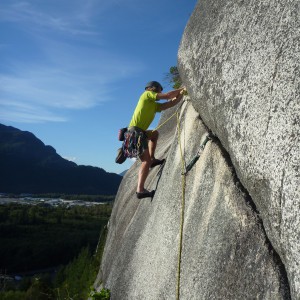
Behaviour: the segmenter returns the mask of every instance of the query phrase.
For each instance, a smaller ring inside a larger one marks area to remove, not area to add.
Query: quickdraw
[[[124,134],[124,140],[122,146],[123,151],[124,155],[128,158],[138,158],[144,151],[143,143],[141,142],[144,136],[144,133],[139,131],[133,130],[129,130],[131,131],[126,131]]]

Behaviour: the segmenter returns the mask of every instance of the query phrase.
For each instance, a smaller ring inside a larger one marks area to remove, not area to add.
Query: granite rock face
[[[107,240],[101,266],[95,286],[100,290],[102,286],[111,290],[111,300],[156,299],[176,299],[178,279],[180,273],[180,299],[290,299],[289,288],[283,264],[270,243],[265,233],[263,225],[247,192],[241,187],[228,157],[218,140],[210,140],[206,145],[199,159],[186,176],[185,205],[184,213],[181,267],[179,272],[178,265],[182,202],[182,186],[180,145],[184,159],[187,165],[196,154],[203,139],[208,133],[198,114],[189,102],[185,102],[181,108],[179,119],[180,129],[180,144],[178,140],[175,116],[161,128],[157,154],[157,158],[166,157],[166,162],[163,168],[157,167],[151,170],[146,182],[146,188],[157,189],[154,198],[139,200],[135,197],[138,170],[141,164],[137,161],[124,177],[119,189],[110,220]],[[175,111],[169,111],[162,115],[161,123],[169,117]]]
[[[260,215],[267,235],[272,245],[279,255],[286,269],[293,299],[300,299],[300,177],[299,173],[300,157],[300,99],[300,6],[299,1],[277,1],[273,0],[259,1],[250,0],[210,1],[204,0],[198,2],[185,30],[179,51],[179,69],[190,94],[193,105],[200,115],[206,125],[219,139],[223,146],[229,154],[238,177],[254,202]]]
[[[180,274],[180,299],[270,299],[300,299],[300,186],[299,163],[300,103],[299,99],[300,79],[300,5],[298,1],[258,1],[248,0],[210,1],[204,0],[198,2],[185,30],[178,54],[179,70],[190,96],[179,110],[180,140],[175,116],[161,127],[156,157],[166,159],[165,165],[151,170],[146,182],[146,188],[156,190],[154,198],[138,200],[135,194],[140,163],[136,162],[124,177],[120,186],[109,224],[107,240],[100,269],[95,285],[99,289],[103,286],[111,290],[112,300],[157,299],[176,299],[178,279]],[[206,145],[200,157],[186,177],[184,222],[181,221],[182,205],[182,152],[185,166],[194,158],[202,141],[208,133],[215,135]],[[161,124],[173,114],[175,109],[162,113]],[[182,227],[182,249],[180,245],[181,223]],[[181,265],[178,269],[179,253],[181,253]]]

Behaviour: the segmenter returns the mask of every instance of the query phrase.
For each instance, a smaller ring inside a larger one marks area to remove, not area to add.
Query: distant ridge
[[[125,170],[122,172],[118,174],[123,177],[126,173],[128,170]]]
[[[89,166],[78,165],[61,157],[52,146],[47,146],[33,134],[13,127],[0,124],[0,192],[11,193],[55,193],[78,194],[116,194],[117,190],[122,179],[122,177],[116,174],[107,172],[101,168]]]

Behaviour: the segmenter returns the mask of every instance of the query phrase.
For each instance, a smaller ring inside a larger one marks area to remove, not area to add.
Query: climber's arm
[[[161,104],[160,107],[162,111],[172,107],[179,103],[182,99],[183,98],[183,94],[178,94],[177,97],[172,99],[167,102]]]
[[[184,88],[179,88],[181,89],[178,89],[171,91],[167,93],[158,93],[156,97],[156,101],[157,100],[163,99],[170,100],[174,98],[177,97]]]

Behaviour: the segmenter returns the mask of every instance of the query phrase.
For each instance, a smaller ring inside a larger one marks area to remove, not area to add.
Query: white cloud
[[[19,121],[23,120],[28,122],[31,117],[35,123],[37,121],[60,121],[65,120],[65,116],[54,118],[55,110],[59,108],[62,115],[68,110],[90,109],[111,99],[113,90],[112,87],[121,78],[125,76],[129,76],[137,71],[139,67],[133,67],[134,64],[118,64],[112,60],[102,61],[97,60],[93,66],[91,61],[87,62],[86,66],[80,63],[74,64],[70,67],[66,65],[60,65],[61,69],[56,69],[52,65],[38,66],[27,64],[16,66],[12,74],[0,74],[0,106],[6,108],[1,110],[0,119],[8,119],[15,120],[18,115]],[[28,113],[27,118],[26,115],[26,110]],[[33,107],[35,113],[32,112]]]
[[[78,2],[76,6],[72,5],[63,10],[60,10],[60,4],[64,4],[64,0],[60,3],[49,5],[38,6],[28,2],[25,1],[21,2],[9,3],[6,5],[2,4],[0,11],[0,20],[8,22],[21,23],[24,28],[22,29],[28,28],[36,30],[34,31],[46,30],[44,29],[79,35],[93,35],[98,34],[90,28],[89,20],[93,13],[93,9],[89,6],[90,0],[86,3],[82,2]],[[75,6],[77,11],[74,10]]]
[[[69,110],[90,109],[112,98],[112,87],[122,80],[140,72],[144,68],[143,64],[137,62],[135,58],[127,58],[122,54],[117,55],[113,50],[109,52],[102,47],[103,41],[99,42],[99,38],[92,37],[100,29],[92,22],[95,14],[99,15],[120,1],[103,1],[100,6],[98,1],[75,1],[77,5],[72,5],[67,1],[57,1],[57,7],[51,2],[48,6],[38,7],[36,2],[17,1],[13,2],[4,0],[3,4],[0,8],[0,19],[1,23],[14,22],[18,30],[26,30],[22,42],[26,46],[15,44],[10,45],[4,42],[0,46],[0,50],[5,48],[5,61],[1,64],[5,67],[0,70],[0,105],[1,109],[0,120],[26,122],[59,122],[68,120],[65,116]],[[68,39],[68,34],[77,35],[76,39]],[[19,45],[22,51],[14,51]],[[60,9],[61,5],[65,5],[64,9]],[[56,115],[59,107],[59,116]],[[10,46],[12,51],[8,51]]]
[[[68,120],[65,117],[59,116],[56,114],[54,114],[48,110],[46,110],[42,107],[21,102],[5,101],[2,99],[0,99],[0,120],[3,121],[8,122],[31,123],[57,122],[64,122]]]

